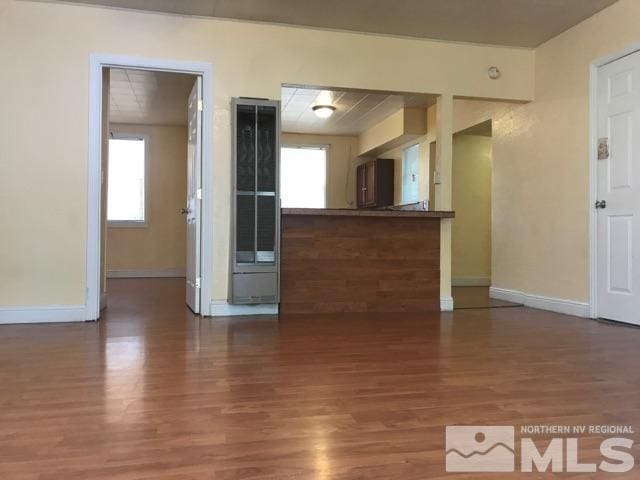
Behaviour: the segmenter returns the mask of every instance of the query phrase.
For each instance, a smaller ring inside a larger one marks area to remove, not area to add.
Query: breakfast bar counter
[[[384,208],[372,210],[364,209],[326,209],[304,208],[283,208],[282,215],[328,216],[374,217],[401,217],[405,218],[409,217],[432,218],[452,218],[456,215],[451,211],[433,211],[419,210],[385,209]]]
[[[355,312],[421,312],[440,311],[440,220],[454,217],[454,212],[387,209],[383,210],[345,209],[284,209],[281,215],[280,314]]]

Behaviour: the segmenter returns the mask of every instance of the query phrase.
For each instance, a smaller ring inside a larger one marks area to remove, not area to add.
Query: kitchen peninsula
[[[440,224],[442,219],[453,218],[455,213],[442,211],[284,208],[281,219],[281,239],[280,314],[354,312],[428,312],[440,310]]]

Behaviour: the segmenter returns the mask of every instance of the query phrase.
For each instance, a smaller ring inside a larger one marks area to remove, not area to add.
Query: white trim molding
[[[440,310],[448,312],[449,311],[453,311],[454,309],[454,301],[452,297],[450,296],[441,296],[440,299]]]
[[[201,273],[200,314],[204,316],[210,315],[213,267],[213,139],[213,67],[211,63],[183,61],[169,59],[132,57],[93,53],[89,59],[89,129],[87,181],[87,237],[86,260],[86,284],[87,290],[84,320],[94,320],[99,318],[100,294],[100,272],[101,200],[101,142],[102,69],[111,67],[130,68],[183,73],[201,76],[203,85],[202,154],[201,176],[202,181],[201,224]]]
[[[107,271],[107,278],[177,278],[186,276],[186,270],[183,268],[167,268],[165,269],[134,269],[112,270]]]
[[[458,287],[477,286],[487,287],[491,285],[491,277],[453,277],[452,280],[452,286]]]
[[[262,315],[278,315],[279,309],[278,304],[261,304],[239,305],[231,304],[225,301],[211,301],[210,310],[210,316],[239,316]]]
[[[595,208],[592,207],[597,199],[597,150],[596,146],[597,138],[597,91],[598,63],[592,63],[590,67],[590,95],[589,99],[590,103],[589,120],[589,173],[589,309],[591,318],[597,318],[597,218]]]
[[[85,321],[85,305],[45,305],[43,306],[22,306],[0,307],[0,325],[11,324],[42,323],[65,322],[81,322]]]
[[[573,300],[555,298],[538,295],[530,294],[514,290],[495,287],[490,287],[490,297],[496,299],[502,300],[523,305],[527,307],[581,317],[590,318],[589,305],[587,302],[581,302]]]

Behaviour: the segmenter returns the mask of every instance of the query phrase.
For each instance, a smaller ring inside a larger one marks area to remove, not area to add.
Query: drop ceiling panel
[[[334,89],[326,90],[285,86],[282,90],[282,128],[283,132],[334,135],[357,135],[380,122],[405,106],[425,108],[435,103],[436,97],[431,95],[409,94],[392,94],[376,92],[356,91],[345,91]],[[313,111],[312,106],[322,104],[333,105],[336,109],[333,115],[327,119],[319,119]]]
[[[109,70],[111,75],[110,88],[110,121],[114,123],[126,123],[156,125],[187,125],[187,107],[188,97],[195,80],[195,76],[165,72],[113,68]]]

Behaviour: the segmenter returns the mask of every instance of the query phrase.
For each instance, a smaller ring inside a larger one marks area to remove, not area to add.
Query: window
[[[419,184],[418,180],[419,166],[419,146],[417,144],[407,148],[403,152],[402,175],[402,204],[414,203],[419,201]]]
[[[107,212],[107,219],[113,226],[144,226],[147,220],[146,209],[147,205],[146,192],[146,147],[147,139],[140,136],[129,136],[117,135],[109,140],[108,187]]]
[[[326,208],[326,189],[327,151],[325,147],[309,147],[299,146],[297,147],[283,147],[281,151],[281,172],[280,177],[281,207],[286,208]]]

